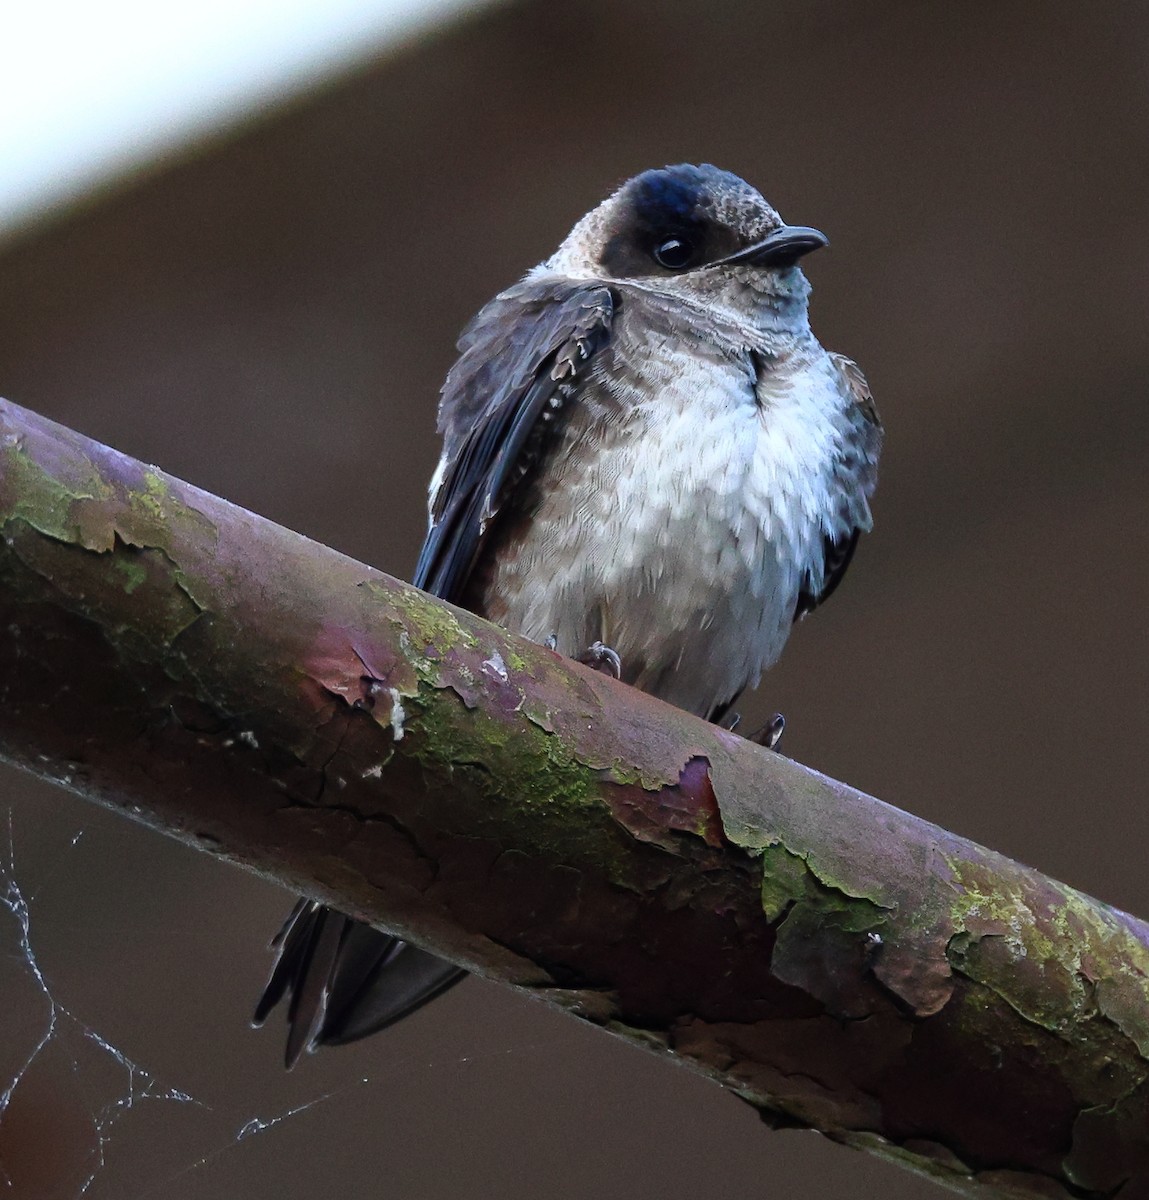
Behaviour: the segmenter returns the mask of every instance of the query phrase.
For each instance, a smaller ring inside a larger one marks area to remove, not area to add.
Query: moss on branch
[[[486,976],[535,991],[579,1016],[692,1064],[759,1108],[772,1123],[810,1125],[841,1141],[884,1154],[969,1194],[1090,1198],[1149,1196],[1149,931],[1144,924],[1022,866],[522,641],[362,565],[14,406],[0,403],[0,755],[83,795],[397,932]]]

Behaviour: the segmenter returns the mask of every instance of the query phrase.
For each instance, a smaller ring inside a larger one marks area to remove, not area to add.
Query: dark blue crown
[[[665,168],[648,170],[637,176],[632,182],[635,212],[644,223],[654,226],[670,223],[686,223],[697,216],[697,211],[710,183],[718,173],[714,167],[701,167],[688,164],[682,164]]]

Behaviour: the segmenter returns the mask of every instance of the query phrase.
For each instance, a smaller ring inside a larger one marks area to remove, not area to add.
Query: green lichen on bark
[[[885,909],[864,897],[852,896],[836,883],[821,876],[809,863],[804,855],[795,852],[780,842],[762,848],[759,854],[762,870],[762,908],[768,920],[776,921],[786,917],[796,909],[809,910],[847,932],[878,932],[886,923]]]
[[[1026,1020],[1066,1039],[1088,1037],[1093,1022],[1105,1022],[1133,1041],[1143,1058],[1149,1048],[1144,1021],[1147,982],[1149,978],[1149,946],[1127,936],[1130,918],[1066,886],[1030,874],[1005,874],[978,863],[951,860],[954,928],[947,950],[954,969],[994,990]]]
[[[548,652],[535,647],[529,654],[510,654],[500,631],[491,630],[492,640],[484,640],[464,631],[449,611],[428,619],[425,601],[411,589],[394,589],[387,594],[415,682],[399,690],[405,713],[401,752],[414,757],[428,776],[465,782],[467,792],[477,794],[492,814],[487,833],[505,840],[508,828],[515,830],[516,849],[605,875],[615,887],[634,888],[633,858],[627,851],[628,836],[619,828],[602,796],[602,782],[565,735],[533,722],[522,722],[519,713],[528,698],[530,664]],[[498,704],[480,706],[474,697],[486,684],[499,687]],[[373,717],[381,727],[390,727],[391,715],[386,701],[374,707]],[[512,793],[504,785],[507,778],[518,781]]]
[[[383,587],[375,580],[366,580],[362,585],[365,592],[395,611],[394,619],[403,633],[418,650],[420,663],[430,654],[434,661],[460,648],[473,649],[476,641],[463,628],[455,616],[453,609],[446,605],[428,607],[415,589],[403,587]]]
[[[65,542],[81,542],[82,526],[75,513],[75,507],[81,500],[100,500],[108,498],[109,490],[96,471],[70,472],[66,475],[51,474],[30,452],[23,437],[10,434],[0,445],[3,464],[0,480],[4,525],[21,520],[46,536]]]
[[[803,1122],[967,1192],[1098,1200],[1149,1194],[1149,931],[1142,923],[918,819],[579,668],[358,564],[18,409],[0,403],[0,754],[401,933],[476,970],[523,987],[634,1041],[685,1060],[755,1104],[775,1122]],[[52,699],[69,688],[68,721]]]

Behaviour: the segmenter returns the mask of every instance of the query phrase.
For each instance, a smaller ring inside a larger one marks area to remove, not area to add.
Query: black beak
[[[716,266],[746,264],[763,267],[785,267],[793,265],[800,257],[829,244],[828,237],[818,230],[810,227],[784,225],[770,233],[766,238],[710,265]]]

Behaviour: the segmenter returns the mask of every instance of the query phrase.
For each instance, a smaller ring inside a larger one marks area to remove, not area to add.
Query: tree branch
[[[1000,856],[571,663],[327,549],[10,404],[0,405],[0,756],[189,842],[387,927],[485,976],[513,984],[716,1078],[776,1123],[809,1125],[840,1141],[885,1154],[971,1195],[1107,1197],[1148,1195],[1149,927]]]

